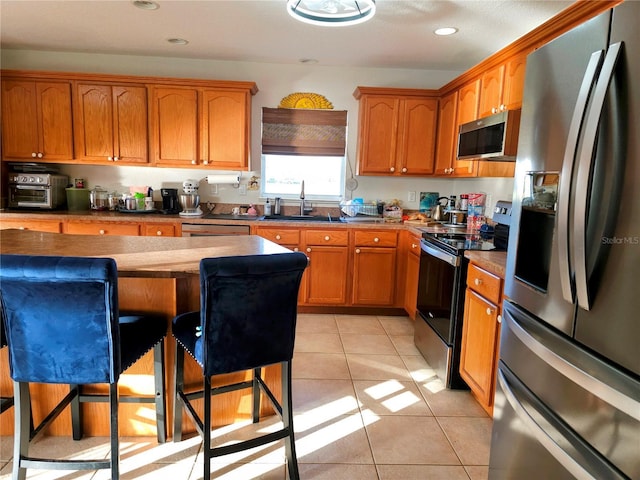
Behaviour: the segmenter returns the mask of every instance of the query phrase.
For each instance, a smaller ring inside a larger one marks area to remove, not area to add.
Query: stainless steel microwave
[[[515,161],[516,156],[521,110],[507,110],[475,121],[460,125],[459,130],[457,152],[457,160],[468,160],[472,159],[485,160]]]

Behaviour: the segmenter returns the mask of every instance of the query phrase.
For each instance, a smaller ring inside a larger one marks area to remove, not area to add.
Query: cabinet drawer
[[[392,247],[397,247],[397,231],[356,230],[354,233],[355,246]]]
[[[3,218],[0,227],[2,229],[13,229],[28,230],[44,232],[61,233],[61,222],[52,220],[8,220]]]
[[[138,223],[126,223],[104,222],[90,222],[68,221],[65,233],[72,234],[99,235],[121,235],[138,236],[140,232],[140,227]]]
[[[142,225],[142,234],[145,236],[160,236],[171,237],[175,236],[175,226],[172,224],[149,224],[147,223]]]
[[[409,235],[408,239],[408,243],[407,247],[409,252],[414,255],[418,257],[420,257],[421,253],[421,238],[417,236],[413,235]]]
[[[258,228],[256,230],[256,234],[268,240],[272,241],[281,245],[295,245],[299,244],[300,240],[300,231],[296,229],[288,230],[289,229],[276,228],[272,229]]]
[[[344,230],[309,230],[305,232],[305,240],[307,245],[323,245],[348,246],[348,230]]]
[[[500,302],[502,278],[486,271],[471,263],[469,266],[467,277],[467,283],[468,287],[481,295],[488,300],[496,304]]]

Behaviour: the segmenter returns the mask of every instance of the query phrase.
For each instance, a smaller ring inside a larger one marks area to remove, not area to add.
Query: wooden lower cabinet
[[[353,231],[353,274],[351,304],[359,306],[393,306],[395,302],[397,257],[397,242],[398,232],[394,230],[379,231],[366,229]]]
[[[29,230],[53,233],[62,233],[62,222],[55,220],[27,220],[7,219],[3,218],[0,222],[0,229],[12,229]]]
[[[495,275],[471,263],[468,272],[463,325],[460,367],[460,374],[471,390],[472,394],[489,415],[493,414],[494,397],[496,384],[497,363],[498,357],[501,319],[499,306],[502,298],[502,279]]]
[[[421,249],[420,244],[421,237],[414,234],[408,233],[406,239],[406,250],[407,248],[406,259],[405,292],[404,299],[404,309],[411,318],[415,320],[417,306],[418,286],[418,282],[419,274]]]
[[[143,223],[141,226],[141,236],[159,236],[172,237],[177,236],[177,232],[180,226],[174,224],[168,223]]]
[[[119,235],[140,236],[140,224],[136,222],[98,221],[70,220],[66,222],[64,233],[71,234],[94,235]]]
[[[348,243],[349,231],[345,229],[339,230],[306,230],[303,234],[303,252],[309,257],[309,266],[305,273],[306,278],[303,283],[303,303],[309,305],[347,305],[348,296],[349,260],[349,248]]]

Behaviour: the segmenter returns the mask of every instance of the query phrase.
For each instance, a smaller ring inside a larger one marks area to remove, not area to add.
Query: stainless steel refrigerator
[[[594,18],[528,55],[505,282],[505,294],[489,473],[489,479],[595,479],[640,478],[640,2],[630,0]]]

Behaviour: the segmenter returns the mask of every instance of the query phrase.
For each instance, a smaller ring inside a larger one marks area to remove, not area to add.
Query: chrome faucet
[[[300,198],[300,215],[303,216],[305,215],[305,201],[304,184],[304,180],[302,180]]]

